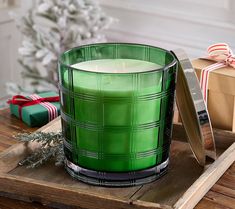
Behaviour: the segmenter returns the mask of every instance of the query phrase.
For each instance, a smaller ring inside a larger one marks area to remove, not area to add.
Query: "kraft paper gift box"
[[[207,105],[209,113],[213,128],[223,129],[235,132],[235,67],[227,66],[222,68],[214,70],[215,71],[210,72],[209,76],[208,89],[208,100]],[[199,79],[200,79],[200,74],[202,69],[210,65],[215,63],[215,61],[211,61],[203,59],[197,59],[192,61],[193,66]]]

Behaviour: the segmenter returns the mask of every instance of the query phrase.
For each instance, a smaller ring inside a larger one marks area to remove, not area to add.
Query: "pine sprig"
[[[64,161],[63,141],[63,137],[61,132],[46,132],[48,133],[42,132],[36,132],[31,134],[27,133],[20,134],[16,136],[17,139],[23,142],[36,142],[40,143],[40,148],[37,149],[31,154],[21,161],[20,160],[19,165],[24,165],[28,167],[26,168],[34,168],[46,163],[46,162],[50,160],[54,160],[56,166],[62,165]]]

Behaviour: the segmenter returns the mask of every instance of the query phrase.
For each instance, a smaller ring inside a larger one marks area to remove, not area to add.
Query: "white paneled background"
[[[235,51],[235,0],[151,0],[101,0],[101,4],[105,9],[107,13],[120,20],[118,23],[114,24],[107,34],[109,39],[115,41],[138,42],[151,44],[170,49],[181,47],[184,48],[191,57],[195,57],[202,56],[205,52],[206,47],[210,44],[216,42],[228,42]]]
[[[205,55],[207,46],[216,42],[227,42],[235,50],[235,0],[100,0],[101,5],[106,13],[118,19],[106,33],[109,41],[132,42],[145,43],[158,46],[169,49],[179,48],[180,47],[185,49],[192,59],[193,58]],[[20,44],[21,37],[19,33],[16,29],[13,21],[8,14],[9,10],[24,10],[32,4],[32,0],[24,0],[19,4],[20,0],[15,0],[18,5],[14,5],[14,0],[10,0],[13,5],[10,5],[10,9],[0,7],[0,97],[6,94],[4,87],[6,81],[22,82],[20,76],[20,67],[17,61],[17,49]],[[0,0],[0,2],[8,0]]]
[[[18,49],[21,43],[21,35],[17,29],[15,25],[14,21],[9,14],[9,12],[23,12],[32,5],[32,0],[23,0],[21,5],[20,0],[0,0],[0,98],[6,95],[5,83],[10,81],[11,82],[22,83],[21,75],[20,74],[21,68],[18,63],[17,58],[18,60]]]
[[[16,29],[13,21],[7,17],[6,11],[3,12],[5,13],[0,12],[0,66],[0,96],[4,96],[5,90],[5,82],[8,81],[18,82],[20,79],[20,68],[16,65],[18,65],[17,60],[18,55],[17,50],[18,45],[19,47],[20,39],[20,35]]]

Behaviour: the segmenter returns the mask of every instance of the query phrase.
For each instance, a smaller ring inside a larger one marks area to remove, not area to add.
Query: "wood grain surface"
[[[235,164],[233,164],[197,205],[196,208],[200,209],[221,208],[235,208]],[[16,118],[10,115],[9,110],[5,109],[6,110],[0,110],[0,151],[3,151],[17,143],[17,142],[12,136],[18,133],[23,132],[32,132],[36,130],[36,129],[29,128]],[[134,205],[130,205],[130,208],[139,208],[143,203],[142,201],[148,200],[149,198],[153,199],[155,198],[157,203],[162,201],[159,200],[159,196],[152,192],[151,188],[146,188],[147,193],[143,192],[144,190],[142,186],[141,191],[140,189],[134,194],[127,192],[131,190],[124,190],[120,192],[114,189],[109,190],[112,195],[114,194],[117,198],[121,196],[123,198],[129,198],[130,196],[134,199],[141,197]],[[34,203],[29,203],[4,197],[0,197],[0,209],[29,209],[31,208],[36,209],[36,208],[40,209],[44,208],[47,209],[51,207],[40,205],[40,200],[35,199],[31,200],[24,199],[24,201],[29,201]],[[227,148],[234,140],[231,134],[231,140],[228,136],[224,142],[223,140],[223,136],[218,134],[222,141],[218,139],[218,143],[221,143],[221,147]],[[31,177],[27,175],[35,175],[35,172],[24,174],[25,170],[19,167],[11,173],[14,174],[14,172],[20,173],[26,178]],[[200,169],[194,170],[192,169],[194,161],[192,158],[191,168],[189,163],[188,172],[195,172],[195,179],[198,174],[198,171],[200,175]],[[184,143],[180,144],[180,141],[177,146],[181,146],[183,152],[184,146],[188,146]],[[53,174],[52,172],[51,177],[55,183],[62,179],[53,179]],[[175,125],[174,128],[182,129],[182,126]],[[75,206],[69,207],[64,205],[64,208],[79,208]],[[55,172],[61,172],[60,168],[55,168]],[[122,203],[118,202],[119,205],[121,209],[123,207]],[[98,186],[95,192],[101,192]],[[164,192],[170,192],[168,191],[160,191],[163,197]],[[90,204],[98,204],[94,198],[94,202]],[[151,208],[151,203],[149,203],[148,208]],[[183,134],[183,132],[178,132],[178,131],[174,133],[179,133]],[[181,179],[176,179],[176,182],[181,180],[183,182]],[[178,136],[179,138],[186,138],[184,137]],[[37,175],[41,174],[39,170]],[[181,152],[177,155],[180,157]],[[178,134],[174,134],[176,138]],[[187,174],[185,174],[185,178],[187,178]],[[156,185],[152,184],[152,188]],[[22,185],[22,193],[23,189],[24,185]],[[62,198],[63,194],[58,198]],[[72,184],[73,180],[69,183]],[[185,161],[182,159],[182,163]],[[84,187],[88,186],[84,184]],[[13,195],[12,198],[16,198]],[[166,181],[165,179],[161,181]],[[99,206],[102,208],[102,205]],[[112,208],[112,205],[109,206]],[[175,200],[168,200],[171,201]]]

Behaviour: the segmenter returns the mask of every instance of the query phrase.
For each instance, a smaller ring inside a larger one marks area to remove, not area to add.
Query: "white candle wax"
[[[93,91],[99,91],[101,86],[103,93],[108,92],[112,94],[111,92],[115,91],[120,92],[125,92],[127,93],[134,90],[133,87],[133,76],[121,76],[125,73],[130,73],[145,72],[155,70],[163,67],[154,63],[140,60],[130,59],[102,59],[100,60],[96,60],[86,61],[78,63],[71,65],[71,67],[82,70],[91,72],[114,73],[112,74],[118,73],[122,74],[114,76],[109,74],[102,76],[102,80],[99,88],[97,85],[98,80],[96,75],[89,74],[85,73],[82,73],[78,71],[73,71],[73,80],[74,88],[82,88]],[[144,88],[153,88],[152,81],[152,76],[148,76],[148,78],[145,77],[145,84],[149,83],[148,87]],[[155,85],[161,82],[161,73],[154,82],[154,86]]]
[[[157,64],[150,62],[141,60],[129,59],[101,59],[99,60],[94,60],[77,63],[73,65],[70,65],[74,68],[80,69],[82,70],[95,72],[114,73],[126,73],[145,72],[155,70],[160,68],[161,66]]]

